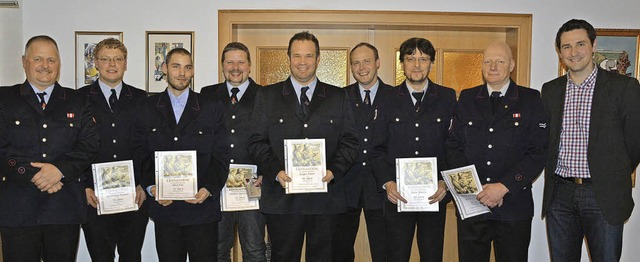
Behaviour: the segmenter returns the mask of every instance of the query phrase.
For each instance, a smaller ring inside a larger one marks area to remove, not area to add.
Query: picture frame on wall
[[[94,62],[93,51],[98,42],[104,39],[113,38],[123,41],[123,32],[108,32],[86,31],[75,31],[75,61],[76,79],[75,90],[87,85],[91,84],[98,79],[99,75]]]
[[[610,71],[616,71],[621,74],[640,79],[640,68],[639,64],[640,44],[640,29],[596,29],[596,51],[594,55],[594,59],[598,67]],[[558,74],[562,75],[566,74],[566,70],[560,60]]]
[[[165,76],[162,71],[162,66],[165,62],[166,55],[172,49],[180,47],[184,48],[192,53],[192,58],[195,62],[194,45],[194,39],[195,33],[192,31],[146,31],[146,91],[150,93],[159,93],[165,90],[167,85]],[[193,90],[193,78],[189,88]]]

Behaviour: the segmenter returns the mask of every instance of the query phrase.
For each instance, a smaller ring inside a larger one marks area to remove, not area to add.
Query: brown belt
[[[574,184],[580,185],[585,184],[591,184],[591,178],[587,178],[571,177],[563,177],[559,175],[556,174],[556,178],[557,177],[563,180],[568,181]]]

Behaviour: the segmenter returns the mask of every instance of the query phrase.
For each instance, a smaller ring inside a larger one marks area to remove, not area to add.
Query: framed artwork
[[[123,32],[103,32],[81,31],[75,31],[75,53],[76,83],[75,88],[78,89],[93,82],[98,79],[99,75],[94,62],[93,52],[97,43],[104,39],[113,38],[123,41]]]
[[[640,29],[596,29],[597,34],[596,43],[596,51],[594,55],[594,60],[600,68],[610,71],[614,71],[624,75],[640,79],[639,53],[640,49]],[[566,70],[560,61],[559,71],[559,75],[566,75]]]
[[[192,57],[195,61],[194,46],[194,31],[146,31],[146,90],[150,93],[158,93],[164,91],[167,85],[166,82],[166,77],[161,70],[168,52],[175,48],[184,48],[192,53]],[[193,89],[193,78],[189,88]]]

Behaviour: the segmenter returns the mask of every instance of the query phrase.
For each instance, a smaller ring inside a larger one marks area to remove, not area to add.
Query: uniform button
[[[488,144],[487,146],[490,150],[492,148],[492,144]]]
[[[487,183],[488,182],[492,180],[490,178],[486,178]]]
[[[491,165],[491,161],[487,161],[486,165],[487,164],[489,167]]]
[[[158,129],[154,128],[153,127],[152,132],[156,132],[156,130]]]
[[[365,130],[368,130],[369,128],[369,126],[365,126]]]
[[[366,166],[366,162],[362,162],[362,166]]]
[[[437,122],[441,122],[441,118],[437,118],[436,122],[437,120]]]
[[[174,141],[178,141],[178,137],[174,137]]]
[[[2,181],[6,181],[6,177],[2,177]]]
[[[46,142],[48,140],[46,138],[42,138],[42,142]]]
[[[519,122],[515,122],[514,124],[515,126],[519,126]]]
[[[234,148],[234,144],[230,144],[230,147],[233,148]]]
[[[116,141],[118,140],[114,139],[111,141],[115,144],[118,142]]]
[[[368,142],[368,138],[364,138],[363,140],[364,142]]]
[[[236,119],[236,116],[234,115],[233,114],[231,118],[233,119]]]
[[[16,120],[15,123],[15,125],[20,125],[20,121]]]
[[[48,126],[47,124],[43,124],[42,127],[46,129]]]
[[[231,133],[235,133],[235,129],[231,129]]]
[[[116,153],[115,155],[114,153],[113,158],[116,159],[117,157]]]
[[[44,152],[42,155],[43,158],[46,158],[47,156],[46,152],[45,154]]]
[[[279,122],[282,123],[283,123],[283,119],[279,119]]]
[[[401,120],[398,118],[396,118],[395,121],[398,122]]]
[[[415,123],[415,127],[419,127],[419,123]]]
[[[367,150],[363,150],[363,153],[366,154],[367,152]]]
[[[470,120],[468,123],[469,126],[472,126],[473,124],[472,120],[471,122]]]
[[[115,127],[115,123],[112,123],[111,126],[114,127]]]
[[[202,131],[198,131],[198,134],[201,135],[204,133]]]
[[[493,128],[489,128],[489,132],[493,132],[495,130]]]
[[[72,123],[69,124],[70,127],[74,127],[74,124]]]
[[[234,159],[230,159],[230,163],[234,163]]]
[[[331,118],[330,123],[333,124],[333,120]]]
[[[308,126],[309,125],[305,123],[303,126],[305,127],[303,128],[307,128]]]
[[[419,137],[415,137],[415,141],[419,141],[420,138]]]
[[[415,155],[419,155],[419,151],[415,151]]]

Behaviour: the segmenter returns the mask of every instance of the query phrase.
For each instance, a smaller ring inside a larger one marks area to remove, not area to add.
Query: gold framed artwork
[[[184,48],[191,53],[192,58],[195,62],[194,46],[194,42],[195,33],[192,31],[146,31],[146,90],[150,93],[158,93],[164,91],[166,87],[166,78],[161,69],[165,61],[166,56],[169,51],[175,48]],[[193,78],[189,88],[193,90]]]
[[[83,31],[75,31],[75,57],[76,83],[75,88],[78,89],[86,85],[92,84],[96,80],[99,78],[99,73],[95,66],[93,54],[94,49],[98,42],[104,39],[113,38],[123,41],[123,32],[105,32]]]
[[[257,47],[257,79],[259,84],[264,86],[283,81],[290,75],[289,62],[287,54],[287,47]],[[340,87],[344,87],[348,85],[349,69],[348,56],[349,52],[349,48],[336,47],[338,48],[321,48],[320,53],[320,62],[317,69],[316,74],[319,80],[326,83]]]
[[[596,29],[597,36],[596,41],[596,51],[594,54],[594,62],[601,68],[610,71],[615,71],[621,74],[640,79],[639,53],[640,51],[640,29]],[[558,74],[562,75],[566,74],[566,70],[560,60]]]

